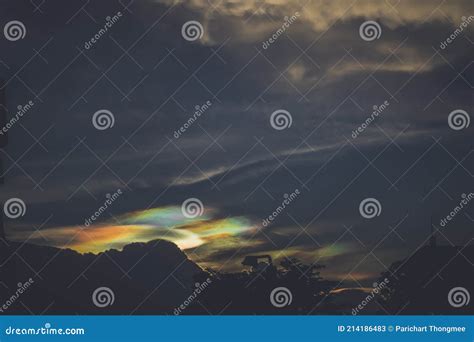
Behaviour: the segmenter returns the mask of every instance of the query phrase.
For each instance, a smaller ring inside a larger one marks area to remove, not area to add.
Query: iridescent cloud
[[[48,245],[52,245],[63,248],[70,248],[82,253],[92,252],[97,253],[113,248],[120,249],[127,244],[134,242],[144,242],[156,239],[164,239],[174,242],[180,248],[184,250],[198,247],[213,241],[218,240],[225,245],[225,239],[237,238],[241,235],[256,230],[255,226],[247,219],[243,217],[217,218],[213,217],[217,210],[207,209],[203,215],[195,218],[186,218],[182,213],[180,207],[174,206],[160,208],[156,208],[128,213],[117,218],[112,222],[103,222],[88,227],[80,226],[56,227],[33,233],[28,239],[37,243],[42,243],[46,240]],[[17,236],[16,239],[24,239],[24,236]]]

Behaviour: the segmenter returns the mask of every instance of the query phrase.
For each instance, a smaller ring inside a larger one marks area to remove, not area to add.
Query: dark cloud
[[[343,1],[323,2],[318,8],[291,0],[258,5],[252,1],[216,3],[217,8],[197,0],[188,2],[148,1],[124,3],[109,1],[85,5],[79,1],[47,1],[37,9],[29,2],[9,2],[2,14],[1,25],[15,19],[25,22],[27,38],[16,43],[0,39],[0,74],[5,81],[11,116],[17,106],[34,100],[35,106],[10,130],[10,144],[5,151],[7,185],[2,190],[1,198],[22,197],[28,205],[28,214],[20,221],[8,221],[8,233],[39,226],[49,218],[44,228],[75,225],[83,221],[103,200],[104,196],[120,187],[126,193],[107,214],[113,216],[147,208],[181,204],[187,197],[199,197],[205,205],[219,209],[220,216],[245,216],[258,224],[281,204],[283,196],[299,188],[301,195],[278,218],[237,255],[287,249],[310,259],[323,248],[341,244],[351,247],[330,258],[342,275],[356,256],[372,251],[385,265],[408,254],[427,239],[431,217],[436,222],[458,202],[462,193],[472,192],[472,126],[458,132],[448,127],[448,114],[458,108],[473,114],[472,28],[467,29],[443,50],[440,45],[472,12],[472,2],[459,0],[440,5],[432,1],[388,3],[361,1],[351,5]],[[448,243],[462,244],[471,233],[472,211],[469,207],[441,237]],[[375,196],[382,204],[382,214],[373,221],[361,218],[358,207],[361,199]],[[190,42],[181,37],[181,26],[188,20],[200,20],[205,30],[202,40]],[[100,109],[109,109],[116,117],[113,129],[97,131],[91,123],[93,114]],[[370,43],[360,39],[359,26],[366,20],[377,20],[382,28],[381,38]],[[287,109],[292,115],[292,127],[281,131],[271,128],[270,115],[277,109]],[[106,18],[120,11],[124,15],[88,50],[84,46],[105,24]],[[302,14],[267,50],[261,45],[296,11]],[[354,140],[351,134],[370,117],[374,107],[388,101],[388,107]],[[196,107],[208,101],[213,104],[176,139],[173,133],[188,122]],[[205,253],[208,261],[220,262],[236,253],[236,246]],[[376,274],[384,267],[377,261],[371,261],[358,272]]]

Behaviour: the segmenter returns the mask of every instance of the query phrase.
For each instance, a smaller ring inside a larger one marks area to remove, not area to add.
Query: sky
[[[444,227],[440,223],[473,189],[472,125],[466,123],[473,116],[474,53],[474,4],[470,0],[403,1],[214,0],[166,1],[9,1],[1,0],[0,24],[4,29],[12,20],[23,23],[24,38],[15,40],[0,35],[0,76],[4,81],[9,117],[15,116],[18,106],[34,103],[8,131],[9,144],[1,153],[6,181],[0,192],[2,202],[17,197],[25,203],[24,216],[5,219],[8,239],[96,253],[132,242],[163,238],[174,242],[200,265],[228,271],[239,270],[244,255],[269,254],[278,260],[290,256],[325,264],[324,277],[367,285],[393,262],[406,258],[426,242],[433,222],[440,245],[471,244],[474,237],[474,208],[468,204]],[[365,198],[375,204],[375,215],[360,208]],[[461,128],[454,120],[461,117]]]

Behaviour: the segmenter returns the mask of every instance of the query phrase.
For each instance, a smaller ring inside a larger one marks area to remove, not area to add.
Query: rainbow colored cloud
[[[243,217],[215,218],[216,210],[208,209],[200,216],[193,218],[185,217],[179,206],[171,206],[167,207],[156,208],[132,212],[118,217],[113,220],[95,224],[88,227],[80,226],[54,227],[34,233],[28,238],[39,243],[47,239],[49,245],[65,248],[70,248],[82,253],[98,253],[110,249],[120,249],[127,244],[134,242],[145,242],[156,239],[164,239],[174,242],[180,249],[185,250],[198,247],[217,240],[225,244],[225,239],[231,239],[256,230],[256,226],[248,219]]]

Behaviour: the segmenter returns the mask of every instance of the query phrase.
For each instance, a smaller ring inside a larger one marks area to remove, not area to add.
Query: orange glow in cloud
[[[163,239],[173,242],[182,250],[194,248],[213,241],[225,242],[227,238],[237,237],[242,234],[255,229],[247,219],[239,217],[220,219],[213,219],[206,215],[191,219],[183,216],[179,207],[166,207],[164,208],[157,208],[125,214],[117,219],[117,224],[110,224],[106,222],[88,227],[80,226],[56,227],[33,233],[29,239],[41,243],[45,243],[62,248],[70,248],[82,253],[99,253],[111,249],[119,249],[128,244],[135,242],[145,242],[157,239]]]

